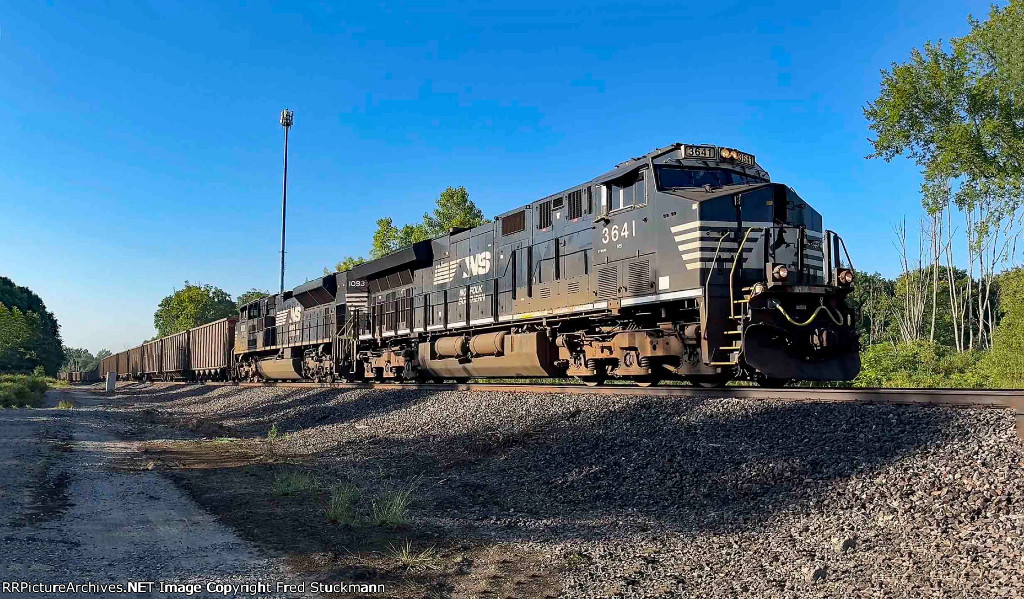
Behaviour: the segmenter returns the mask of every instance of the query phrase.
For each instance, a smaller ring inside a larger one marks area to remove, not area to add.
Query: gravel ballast
[[[276,424],[275,456],[367,485],[406,484],[416,488],[410,510],[413,525],[443,536],[515,548],[556,566],[562,597],[1010,597],[1024,595],[1024,449],[1015,435],[1013,414],[1008,410],[792,403],[741,399],[680,398],[418,390],[337,390],[136,385],[109,400],[109,410],[138,423],[178,424],[182,438],[228,437],[261,444]],[[460,597],[457,572],[447,594]]]

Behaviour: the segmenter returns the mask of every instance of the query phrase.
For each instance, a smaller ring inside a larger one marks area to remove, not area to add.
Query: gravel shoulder
[[[1024,586],[1024,455],[1011,411],[730,400],[647,398],[490,392],[337,390],[131,385],[103,402],[139,451],[121,461],[123,468],[159,471],[236,534],[269,555],[282,556],[293,570],[321,580],[385,581],[393,597],[1016,597]],[[392,527],[373,523],[374,504],[394,490],[410,490],[408,521]],[[351,524],[332,524],[324,517],[332,486],[358,488]],[[316,488],[287,497],[274,492],[274,481],[297,472],[314,477]]]
[[[107,414],[86,394],[74,391],[48,392],[48,409],[7,409],[0,412],[0,480],[4,481],[0,497],[0,580],[47,583],[66,582],[107,584],[134,581],[156,581],[204,584],[208,581],[225,583],[255,580],[283,580],[287,575],[280,560],[269,558],[202,509],[168,479],[155,472],[129,471],[115,467],[122,458],[136,450],[119,439]],[[61,399],[75,401],[75,410],[58,410],[53,407]],[[181,596],[155,591],[134,596]],[[215,596],[201,592],[194,596]]]

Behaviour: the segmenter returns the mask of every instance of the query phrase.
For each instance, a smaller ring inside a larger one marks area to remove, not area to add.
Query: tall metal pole
[[[284,162],[282,192],[282,219],[281,242],[280,286],[280,292],[283,293],[284,289],[285,263],[286,216],[287,206],[287,183],[288,161],[288,137],[290,128],[293,123],[293,112],[287,109],[281,111],[280,122],[284,129]]]

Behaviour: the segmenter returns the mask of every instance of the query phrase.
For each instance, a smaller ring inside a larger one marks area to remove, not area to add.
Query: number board
[[[684,146],[684,158],[709,159],[713,160],[717,159],[717,148],[713,146]]]
[[[747,166],[755,167],[755,159],[754,155],[746,153],[733,149],[720,148],[720,153],[724,153],[727,149],[729,153],[728,157],[723,154],[722,159],[726,159]]]

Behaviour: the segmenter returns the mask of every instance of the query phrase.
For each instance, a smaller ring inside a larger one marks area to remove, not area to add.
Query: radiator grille
[[[650,289],[650,272],[648,259],[634,262],[629,265],[627,275],[628,281],[627,286],[629,291],[633,293],[640,293]]]
[[[567,291],[569,294],[578,293],[580,290],[580,285],[579,281],[571,281],[567,283]]]
[[[506,216],[501,219],[502,235],[505,236],[511,235],[525,230],[525,210],[520,211]]]
[[[597,274],[598,282],[598,297],[613,297],[617,295],[618,287],[618,280],[617,265],[599,267]]]
[[[545,285],[546,286],[539,286],[537,289],[537,297],[541,299],[548,299],[551,295],[551,291],[550,287]]]

